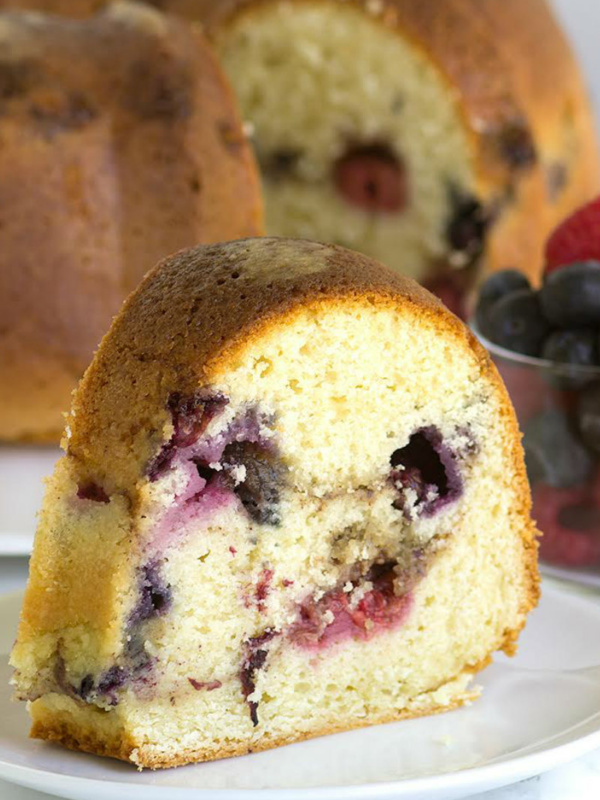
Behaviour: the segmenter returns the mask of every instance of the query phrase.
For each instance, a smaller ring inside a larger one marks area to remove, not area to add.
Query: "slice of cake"
[[[268,234],[334,242],[358,249],[433,287],[456,309],[480,269],[516,268],[535,276],[540,273],[545,236],[561,218],[600,190],[596,141],[590,108],[575,59],[545,0],[241,0],[196,0],[195,16],[206,21],[237,94],[244,118],[253,125],[255,145],[263,176]],[[171,11],[192,15],[191,5],[182,0],[165,0]]]
[[[148,275],[114,322],[76,394],[64,444],[67,452],[47,487],[13,661],[17,696],[30,701],[33,736],[155,768],[246,753],[334,731],[450,709],[477,695],[469,681],[498,648],[510,653],[537,595],[536,543],[518,430],[506,392],[486,354],[463,325],[425,290],[358,254],[334,246],[267,238],[194,248],[166,260]]]

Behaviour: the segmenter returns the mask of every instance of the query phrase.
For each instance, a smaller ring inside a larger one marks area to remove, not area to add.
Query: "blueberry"
[[[532,133],[523,120],[514,120],[504,125],[497,137],[498,153],[508,164],[513,170],[523,170],[534,166],[538,157]]]
[[[272,153],[268,158],[261,159],[263,170],[273,179],[278,179],[292,175],[295,171],[302,154],[299,150],[291,148],[282,148]]]
[[[203,433],[211,420],[222,411],[229,401],[225,396],[219,393],[212,393],[206,389],[202,389],[192,395],[183,395],[177,392],[170,394],[167,403],[167,407],[171,414],[174,431],[170,440],[164,444],[159,452],[152,458],[147,467],[147,475],[152,482],[156,481],[164,472],[170,468],[178,448],[185,448],[194,444]]]
[[[579,329],[577,330],[567,330],[555,331],[546,339],[542,348],[542,357],[551,361],[574,365],[591,366],[597,364],[598,354],[596,335],[592,329]]]
[[[471,195],[463,193],[452,186],[450,193],[450,201],[452,209],[446,230],[446,239],[450,248],[450,261],[460,267],[465,267],[475,263],[482,253],[487,232],[492,220],[489,212],[477,198]]]
[[[517,270],[507,269],[493,274],[481,287],[475,313],[475,318],[478,329],[484,336],[488,336],[489,315],[492,308],[501,298],[510,293],[520,289],[529,289],[530,285],[526,276]]]
[[[549,372],[545,376],[551,384],[563,389],[577,389],[589,382],[589,378],[578,369],[570,370],[569,366],[580,367],[593,366],[598,363],[598,347],[596,333],[590,329],[578,329],[580,330],[554,331],[546,340],[542,348],[542,357],[556,363],[568,365]]]
[[[547,275],[540,293],[541,306],[546,317],[554,325],[565,328],[573,328],[589,326],[600,327],[600,262],[594,261],[578,262],[552,272]]]
[[[225,448],[222,459],[225,469],[240,465],[245,467],[245,476],[242,482],[235,485],[233,489],[250,517],[259,524],[278,526],[281,521],[279,511],[280,488],[284,480],[285,467],[276,455],[260,444],[246,441],[232,443]]]
[[[172,415],[174,430],[172,442],[176,447],[187,447],[196,442],[199,437],[204,431],[212,419],[223,410],[228,403],[228,399],[221,394],[213,394],[205,390],[201,390],[190,396],[184,396],[178,393],[170,394],[168,401],[168,407]]]
[[[583,390],[579,398],[577,412],[578,426],[586,445],[598,453],[600,453],[600,383],[594,383]]]
[[[463,489],[462,480],[457,468],[455,454],[444,441],[442,434],[435,426],[428,426],[417,431],[411,436],[407,445],[394,451],[390,460],[392,466],[391,479],[399,494],[394,503],[394,507],[405,512],[409,518],[412,512],[406,506],[405,492],[408,488],[416,495],[415,507],[419,514],[426,517],[434,516],[439,510],[460,497]]]
[[[96,691],[99,696],[113,706],[118,704],[118,697],[117,693],[128,681],[130,677],[129,669],[116,665],[108,669],[100,678]]]
[[[534,484],[539,482],[557,488],[568,488],[582,484],[588,479],[594,469],[594,460],[588,451],[571,430],[567,419],[559,410],[548,410],[533,418],[525,427],[523,442],[526,464],[530,482]]]
[[[164,614],[170,606],[172,595],[170,585],[166,584],[162,576],[157,562],[149,562],[141,568],[138,581],[139,591],[138,601],[131,614],[129,620],[129,625],[135,625]]]
[[[486,329],[491,341],[511,351],[530,356],[538,356],[544,340],[550,331],[550,327],[542,312],[538,293],[530,289],[524,288],[509,293],[500,298],[491,309]]]

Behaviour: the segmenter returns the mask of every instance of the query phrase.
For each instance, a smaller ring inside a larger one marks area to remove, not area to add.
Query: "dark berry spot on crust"
[[[454,266],[468,266],[476,261],[482,254],[486,236],[491,220],[489,213],[478,199],[471,195],[460,192],[452,188],[450,192],[451,215],[446,232],[446,237],[451,250],[450,259]]]
[[[545,170],[547,191],[548,197],[551,202],[556,202],[567,185],[569,176],[567,166],[564,162],[556,161],[547,165]]]
[[[353,145],[334,165],[333,180],[338,191],[348,203],[365,211],[395,213],[402,211],[406,207],[408,196],[406,168],[401,159],[386,144]]]
[[[89,103],[83,95],[76,93],[67,96],[49,93],[43,98],[38,98],[31,106],[29,110],[31,116],[36,122],[45,136],[51,138],[57,134],[65,131],[78,130],[86,126],[96,118],[98,113]]]
[[[445,444],[440,431],[434,426],[429,426],[418,431],[410,437],[408,444],[393,453],[391,459],[392,470],[391,480],[400,493],[394,503],[394,507],[405,512],[408,517],[412,519],[413,512],[426,517],[432,516],[451,502],[457,499],[462,492],[462,482],[456,463],[456,454]]]
[[[78,486],[77,497],[82,500],[87,500],[106,504],[110,502],[110,498],[101,486],[93,482],[87,482],[89,483],[82,484]]]
[[[2,61],[0,64],[0,99],[5,100],[10,100],[25,95],[32,84],[38,70],[32,62],[22,61],[18,62]]]
[[[259,524],[278,526],[281,521],[279,512],[280,488],[284,480],[285,469],[280,459],[272,452],[258,443],[250,442],[234,442],[225,448],[222,459],[225,470],[238,466],[245,467],[245,477],[241,482],[234,486],[233,490],[252,519]]]
[[[186,64],[169,62],[163,58],[152,62],[140,61],[133,65],[126,90],[123,97],[123,103],[128,110],[132,110],[144,120],[170,122],[178,119],[182,120],[191,116],[193,105],[193,86],[190,69]]]
[[[531,131],[523,121],[514,121],[504,126],[497,137],[499,155],[513,170],[525,170],[535,165],[537,161],[537,154]]]

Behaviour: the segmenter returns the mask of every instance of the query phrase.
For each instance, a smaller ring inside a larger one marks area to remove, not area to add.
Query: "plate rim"
[[[279,798],[287,800],[388,800],[426,796],[430,792],[434,798],[442,791],[465,790],[465,798],[471,791],[484,791],[512,784],[565,765],[600,748],[600,707],[585,718],[553,736],[553,740],[569,738],[534,751],[507,757],[481,765],[442,773],[396,780],[349,785],[251,789],[245,788],[210,788],[140,784],[111,779],[108,775],[102,778],[81,776],[18,764],[6,759],[5,754],[0,747],[0,779],[16,785],[65,797],[83,797],[105,795],[107,799],[125,797],[127,792],[143,791],[145,799],[156,800],[169,797],[229,800],[261,800]],[[543,592],[560,598],[565,596],[571,601],[593,609],[600,615],[599,599],[590,593],[579,593],[557,583],[544,581]],[[23,589],[0,594],[0,608],[5,603],[15,603],[23,594]],[[591,726],[590,730],[578,736],[577,731]],[[7,654],[0,651],[0,658],[6,658]]]
[[[0,557],[4,558],[13,557],[31,557],[35,535],[31,533],[7,531],[0,531]]]
[[[140,785],[107,779],[82,777],[40,769],[11,764],[0,757],[0,779],[34,790],[52,793],[78,787],[105,791],[107,798],[124,795],[133,790],[142,790],[147,800],[156,800],[163,797],[208,799],[215,796],[221,800],[257,800],[280,797],[286,800],[334,800],[339,797],[348,800],[379,800],[417,796],[442,790],[465,789],[468,794],[470,788],[487,790],[513,784],[562,766],[600,747],[600,709],[576,727],[584,726],[596,718],[597,728],[581,737],[547,749],[476,767],[435,775],[387,782],[339,786],[296,788],[228,789]],[[505,769],[511,767],[510,773]]]

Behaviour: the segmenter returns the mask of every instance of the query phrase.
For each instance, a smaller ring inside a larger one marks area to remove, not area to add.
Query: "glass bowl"
[[[533,499],[533,516],[543,534],[540,543],[540,558],[547,563],[562,568],[594,568],[600,575],[600,367],[572,366],[511,352],[487,340],[473,326],[473,331],[489,352],[505,383],[516,411],[523,437],[528,475]]]

